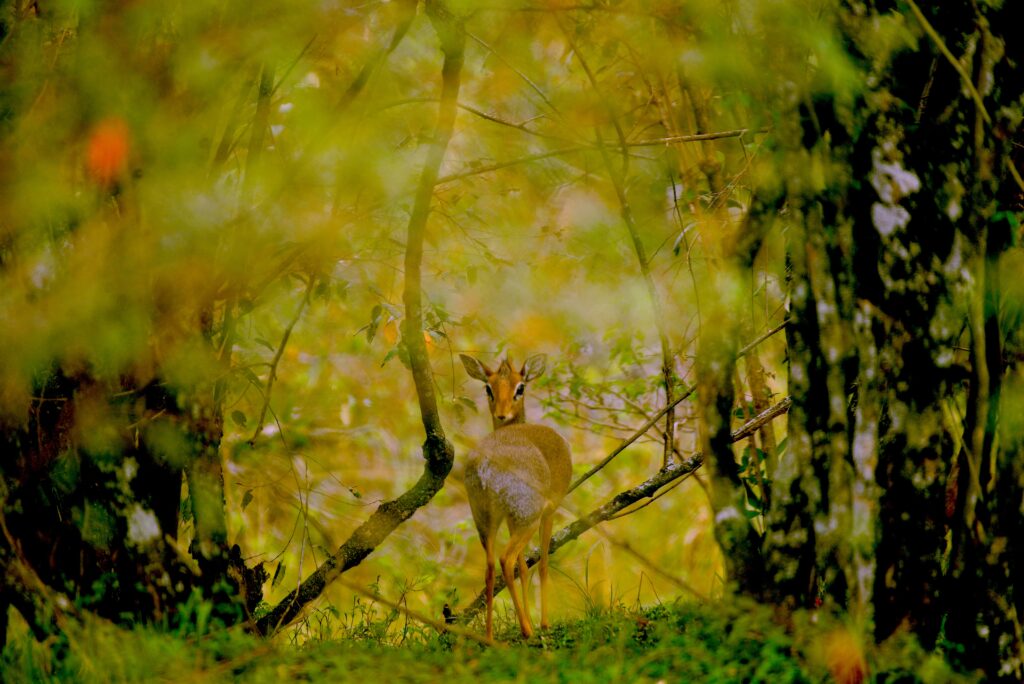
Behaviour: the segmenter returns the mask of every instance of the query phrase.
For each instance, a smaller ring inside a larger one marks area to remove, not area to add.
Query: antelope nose
[[[508,416],[503,414],[498,414],[495,416],[497,420],[501,422],[505,422],[507,420]]]

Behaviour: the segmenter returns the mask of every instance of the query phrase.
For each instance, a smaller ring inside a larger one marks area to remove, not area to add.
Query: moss
[[[215,632],[201,637],[142,629],[127,631],[99,622],[73,626],[56,640],[60,643],[38,644],[23,630],[15,630],[0,663],[4,681],[117,682],[161,680],[188,681],[206,677],[215,681],[239,679],[249,682],[310,681],[474,682],[489,681],[520,681],[582,684],[612,682],[700,681],[705,682],[802,682],[827,680],[827,663],[818,654],[825,635],[836,629],[836,623],[817,625],[815,615],[790,616],[782,625],[770,610],[753,603],[724,601],[711,605],[684,603],[641,611],[611,610],[581,620],[557,625],[542,636],[526,641],[516,638],[515,624],[499,624],[500,646],[486,647],[472,641],[419,630],[400,647],[374,636],[305,642],[263,641],[235,630]],[[891,681],[893,674],[911,681],[952,681],[956,678],[939,656],[926,654],[907,638],[897,646],[887,644],[871,653],[871,673],[882,681]]]

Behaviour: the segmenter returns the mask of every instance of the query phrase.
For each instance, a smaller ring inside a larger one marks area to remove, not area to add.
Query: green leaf
[[[272,579],[271,586],[272,588],[276,588],[284,577],[285,563],[282,561],[278,563],[276,568]]]
[[[380,304],[376,304],[371,311],[371,322],[365,327],[367,342],[372,342],[380,325],[383,308]]]
[[[246,367],[239,370],[246,379],[253,385],[257,387],[262,387],[262,383],[257,375],[253,372],[251,368]]]
[[[247,419],[245,415],[242,411],[238,410],[234,410],[231,414],[231,418],[236,425],[240,427],[246,427],[247,423]]]
[[[263,346],[273,353],[276,353],[276,349],[270,342],[262,338],[258,337],[254,338],[254,342]]]
[[[244,493],[241,503],[241,507],[244,512],[247,507],[252,501],[254,497],[253,493],[251,488]]]

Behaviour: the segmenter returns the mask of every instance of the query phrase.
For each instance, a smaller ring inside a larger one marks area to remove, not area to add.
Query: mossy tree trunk
[[[1010,578],[1020,576],[1022,468],[1019,428],[1020,291],[1006,276],[1010,264],[1022,263],[1017,241],[1021,183],[1013,164],[1013,139],[1020,139],[1022,81],[1020,49],[1006,32],[1011,22],[1005,8],[936,5],[923,14],[912,4],[901,17],[916,41],[880,60],[874,45],[857,42],[868,33],[863,22],[894,16],[848,8],[836,16],[871,86],[847,103],[827,97],[803,104],[801,146],[822,171],[818,187],[789,188],[789,382],[794,404],[790,414],[788,448],[775,473],[764,550],[768,581],[777,602],[797,606],[825,605],[854,611],[883,638],[907,626],[929,647],[942,636],[961,646],[963,663],[1012,680],[1021,676],[1021,600]]]

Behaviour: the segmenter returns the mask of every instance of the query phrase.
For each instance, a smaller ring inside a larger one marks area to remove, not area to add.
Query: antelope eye
[[[524,393],[525,389],[524,383],[519,383],[515,390],[515,398],[518,399],[522,397]]]
[[[490,401],[494,402],[494,395],[491,387],[488,383],[485,387],[486,393]]]

